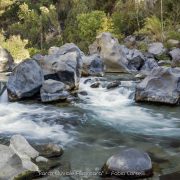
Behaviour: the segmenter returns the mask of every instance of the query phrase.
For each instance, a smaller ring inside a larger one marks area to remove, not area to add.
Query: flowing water
[[[70,163],[72,171],[94,172],[99,170],[105,162],[107,158],[125,148],[133,147],[147,151],[150,155],[152,159],[155,172],[155,176],[151,179],[157,179],[160,174],[170,173],[180,170],[180,116],[179,107],[139,104],[135,103],[133,99],[134,95],[135,81],[121,81],[121,85],[117,88],[108,90],[103,86],[109,81],[113,79],[108,77],[101,80],[102,86],[94,89],[90,87],[91,81],[84,83],[87,79],[81,79],[79,92],[86,91],[89,95],[84,95],[78,94],[79,99],[73,103],[69,104],[62,104],[46,105],[36,102],[29,102],[13,103],[7,102],[7,92],[5,91],[0,100],[0,142],[6,144],[9,138],[14,134],[20,133],[29,139],[34,144],[49,142],[57,143],[64,147],[65,152],[60,161]],[[97,176],[91,176],[88,174],[83,174],[83,176],[73,176],[77,179],[101,179]]]

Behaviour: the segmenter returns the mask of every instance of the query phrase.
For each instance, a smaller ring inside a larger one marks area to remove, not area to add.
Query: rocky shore
[[[142,52],[138,49],[132,48],[131,49],[124,45],[119,44],[118,40],[109,33],[103,33],[97,37],[95,42],[89,48],[89,54],[85,55],[75,44],[71,43],[66,44],[60,47],[51,47],[47,55],[38,54],[28,59],[23,60],[20,64],[15,64],[11,55],[7,50],[0,48],[0,72],[11,72],[7,84],[8,99],[13,102],[26,100],[35,99],[42,103],[63,102],[70,103],[77,98],[77,93],[83,96],[87,95],[86,91],[79,92],[79,83],[82,77],[89,77],[83,84],[90,83],[89,87],[94,89],[103,87],[109,91],[123,85],[121,84],[121,80],[113,80],[107,83],[103,78],[104,74],[113,73],[123,73],[123,79],[132,79],[135,83],[135,93],[131,95],[136,103],[156,103],[168,105],[180,105],[180,49],[175,47],[169,50],[164,47],[162,43],[158,42],[148,44],[148,48],[147,52]],[[54,169],[61,167],[61,161],[54,161],[52,158],[60,157],[63,153],[62,148],[55,144],[45,144],[38,147],[32,147],[22,135],[15,135],[10,138],[10,146],[0,145],[0,154],[2,158],[1,165],[0,179],[27,179],[40,178],[42,172],[48,172]],[[112,155],[106,162],[102,162],[101,172],[99,172],[101,177],[140,178],[153,177],[153,166],[149,154],[140,150],[142,149],[129,148]],[[160,58],[168,56],[170,60]],[[91,77],[98,77],[96,78],[92,80]]]

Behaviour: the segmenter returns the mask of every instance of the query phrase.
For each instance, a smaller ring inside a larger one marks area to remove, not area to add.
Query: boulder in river
[[[74,51],[75,52],[69,52],[65,54],[53,54],[45,56],[44,57],[44,58],[38,61],[37,61],[40,65],[43,70],[43,73],[46,80],[51,79],[63,82],[64,84],[69,86],[69,90],[70,89],[78,88],[81,75],[81,71],[82,65],[81,66],[82,60],[80,54]]]
[[[94,54],[90,56],[84,56],[82,57],[83,63],[82,72],[82,76],[103,76],[104,74],[105,67],[104,64],[103,60],[101,59],[99,55],[95,54]]]
[[[94,54],[95,53],[100,55],[100,56],[104,61],[106,68],[106,72],[129,72],[128,67],[127,69],[128,62],[126,56],[120,47],[118,40],[111,35],[111,33],[103,33],[96,37],[96,41],[91,45],[89,47],[90,54]]]
[[[48,158],[60,157],[63,153],[63,149],[59,146],[55,144],[49,143],[50,144],[45,144],[39,145],[36,147],[38,150],[41,156]]]
[[[149,75],[140,83],[136,86],[135,98],[136,102],[152,102],[170,104],[176,105],[180,103],[180,68],[179,68],[158,67],[153,69]]]
[[[41,97],[41,101],[44,102],[50,102],[63,100],[67,99],[67,98],[69,94],[66,90],[66,88],[65,84],[59,81],[55,81],[55,80],[50,79],[45,81],[44,82],[42,86],[40,91]]]
[[[101,84],[100,82],[94,82],[93,85],[92,83],[90,87],[93,88],[99,88]]]
[[[106,88],[109,89],[117,88],[120,84],[121,86],[121,82],[119,81],[114,81],[109,83],[108,83]]]
[[[180,48],[177,48],[173,50],[169,52],[169,53],[172,58],[172,67],[180,67]]]
[[[12,71],[12,70],[14,66],[14,62],[13,58],[9,52],[7,52],[9,51],[5,49],[0,46],[0,72],[3,72]]]
[[[14,68],[14,69],[8,80],[7,85],[8,96],[9,100],[13,101],[18,100],[25,98],[31,97],[33,96],[40,91],[40,87],[41,87],[44,80],[44,78],[42,70],[36,61],[31,59],[29,59],[24,61]]]
[[[140,151],[136,149],[132,148],[128,149],[126,149],[117,154],[114,155],[109,158],[105,164],[102,169],[102,172],[103,176],[113,176],[117,177],[128,178],[132,179],[139,178],[151,177],[153,175],[152,164],[151,160],[149,156],[146,152]]]

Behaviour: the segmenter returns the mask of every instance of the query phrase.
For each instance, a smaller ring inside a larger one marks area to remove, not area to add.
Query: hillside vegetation
[[[140,37],[145,36],[149,37],[150,40],[155,41],[161,41],[166,45],[167,40],[172,39],[180,40],[180,0],[125,0],[47,0],[0,0],[0,45],[8,49],[17,61],[37,53],[44,53],[52,46],[59,46],[67,42],[72,42],[78,45],[83,51],[88,52],[88,47],[95,39],[98,34],[102,32],[110,32],[121,41],[127,36],[133,34]],[[142,49],[145,48],[142,44]]]

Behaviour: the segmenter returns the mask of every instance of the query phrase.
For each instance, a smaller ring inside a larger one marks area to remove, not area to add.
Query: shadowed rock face
[[[66,90],[65,88],[65,84],[61,82],[49,79],[49,80],[44,81],[43,85],[42,86],[40,91],[41,95],[41,101],[44,102],[51,102],[59,100],[63,100],[67,99],[67,98],[69,94]]]
[[[175,104],[173,105],[179,104],[180,100],[180,68],[176,68],[156,67],[158,68],[154,68],[151,72],[142,82],[137,85],[135,95],[135,100],[138,102],[142,101],[149,102],[153,102],[169,104]]]
[[[106,72],[128,72],[128,70],[127,66],[128,62],[126,58],[126,56],[120,47],[119,43],[117,39],[112,37],[113,36],[109,33],[102,33],[101,35],[97,36],[96,40],[89,48],[90,54],[94,54],[95,53],[99,54],[102,59],[103,59],[106,66]]]
[[[62,54],[53,54],[45,56],[44,57],[44,58],[38,61],[37,61],[40,65],[43,71],[44,76],[46,80],[51,79],[58,81],[60,81],[69,86],[69,89],[73,89],[78,87],[81,74],[82,60],[80,54],[74,51],[75,52],[69,52],[65,54],[61,55]]]
[[[0,46],[0,72],[12,71],[14,65],[14,61],[13,58],[9,52],[5,49]]]
[[[95,54],[94,55],[88,56],[83,56],[82,59],[83,61],[82,76],[103,76],[104,74],[105,67],[104,64],[103,60],[101,59],[99,55]]]
[[[131,178],[131,179],[139,177],[148,177],[152,176],[152,165],[151,160],[148,154],[142,151],[142,152],[136,149],[132,148],[128,149],[126,149],[117,154],[114,155],[109,158],[106,163],[103,167],[102,169],[103,173],[103,176],[110,176],[127,177]]]
[[[40,67],[37,63],[37,62],[31,59],[28,59],[18,65],[13,71],[10,77],[9,78],[7,85],[8,95],[9,99],[13,101],[14,100],[19,100],[24,98],[31,97],[37,93],[38,92],[39,92],[41,86],[44,80],[43,73]]]

